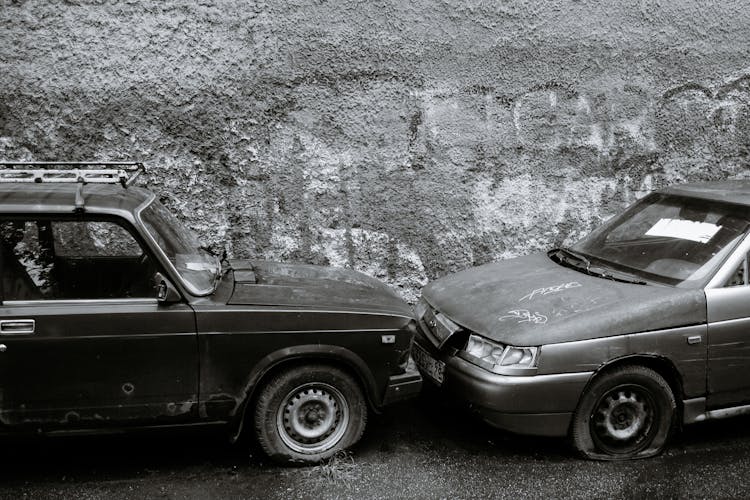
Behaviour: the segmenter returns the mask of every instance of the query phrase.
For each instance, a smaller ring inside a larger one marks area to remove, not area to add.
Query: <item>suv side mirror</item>
[[[157,300],[162,303],[172,303],[180,301],[181,297],[178,291],[170,281],[160,273],[156,273],[154,280],[156,284],[157,292]]]

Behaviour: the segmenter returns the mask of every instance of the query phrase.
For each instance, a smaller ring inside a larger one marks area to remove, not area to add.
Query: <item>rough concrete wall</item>
[[[139,159],[151,169],[148,182],[171,208],[212,244],[226,240],[230,255],[300,261],[352,267],[387,281],[411,301],[425,281],[455,270],[572,241],[640,195],[663,185],[691,180],[747,176],[750,139],[750,9],[745,2],[556,0],[503,2],[471,0],[366,1],[138,2],[89,1],[41,2],[0,0],[0,155],[6,159]]]

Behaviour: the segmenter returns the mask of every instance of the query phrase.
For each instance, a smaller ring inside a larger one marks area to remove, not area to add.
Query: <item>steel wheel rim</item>
[[[597,446],[607,453],[614,455],[636,453],[647,447],[652,440],[657,430],[657,424],[659,417],[659,410],[650,392],[644,387],[634,384],[626,384],[615,387],[604,394],[597,402],[591,415],[589,422],[591,434]]]
[[[348,427],[349,421],[349,408],[348,403],[341,391],[328,384],[315,382],[301,385],[293,389],[283,398],[277,414],[277,429],[281,439],[287,447],[298,453],[311,454],[323,452],[332,448],[342,439]]]

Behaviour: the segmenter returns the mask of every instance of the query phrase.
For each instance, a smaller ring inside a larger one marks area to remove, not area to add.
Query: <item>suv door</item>
[[[126,221],[114,219],[34,217],[0,217],[2,300],[0,307],[0,408],[3,424],[26,424],[44,427],[82,427],[131,424],[176,423],[190,420],[197,416],[198,364],[194,311],[185,302],[162,306],[157,300],[153,277],[159,271],[157,261]]]

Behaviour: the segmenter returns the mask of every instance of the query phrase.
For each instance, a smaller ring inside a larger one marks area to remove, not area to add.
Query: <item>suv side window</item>
[[[38,220],[0,220],[0,228],[3,264],[3,294],[5,300],[76,299],[156,298],[156,293],[152,281],[156,269],[150,255],[142,249],[139,242],[122,226],[112,221],[53,220],[42,219]]]
[[[72,221],[68,222],[53,222],[52,227],[55,255],[62,257],[80,258],[85,257],[99,258],[108,257],[139,257],[144,254],[135,239],[120,225],[110,222],[88,221],[90,222]]]
[[[3,296],[4,300],[32,300],[42,298],[42,288],[48,280],[49,267],[42,265],[43,259],[39,242],[39,234],[34,223],[25,221],[1,221],[0,226],[0,249],[2,261],[2,276]]]

